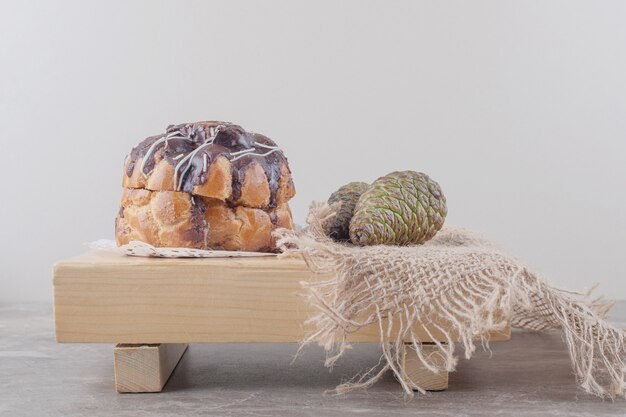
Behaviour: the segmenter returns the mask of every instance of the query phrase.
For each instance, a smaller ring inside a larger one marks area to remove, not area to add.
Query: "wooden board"
[[[134,343],[210,343],[299,342],[305,335],[304,321],[310,316],[306,303],[298,294],[303,292],[299,281],[321,279],[308,271],[304,262],[298,259],[258,258],[187,259],[139,258],[102,251],[94,251],[75,258],[58,262],[54,267],[54,282],[56,337],[59,342]],[[371,326],[351,335],[352,342],[379,342],[378,327]],[[491,340],[509,340],[510,329],[491,334]],[[420,334],[421,341],[432,340],[425,334]]]
[[[188,344],[164,344],[144,345],[118,344],[114,349],[114,364],[116,391],[122,393],[131,393],[160,392],[163,388],[188,347]]]
[[[402,358],[402,371],[410,386],[413,390],[417,390],[418,386],[422,389],[428,391],[440,391],[448,389],[449,372],[443,371],[435,373],[428,369],[416,354],[413,346],[406,343]],[[444,357],[436,347],[434,343],[423,343],[421,347],[423,355],[433,362],[442,367],[445,362]]]

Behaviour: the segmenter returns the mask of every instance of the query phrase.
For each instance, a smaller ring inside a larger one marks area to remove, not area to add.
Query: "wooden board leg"
[[[428,391],[441,391],[448,388],[448,371],[441,371],[438,373],[434,373],[425,367],[421,361],[417,356],[411,344],[406,343],[403,354],[403,372],[408,378],[408,380],[413,381],[412,388],[417,391],[417,386]],[[423,356],[440,365],[444,364],[444,357],[437,349],[435,343],[422,343],[422,348]]]
[[[160,392],[168,380],[171,374],[187,349],[188,344],[118,344],[114,349],[114,362],[116,390],[121,393],[135,393]]]

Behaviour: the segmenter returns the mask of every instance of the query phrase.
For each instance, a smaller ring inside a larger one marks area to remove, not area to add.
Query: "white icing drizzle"
[[[182,153],[172,158],[173,160],[177,160],[184,156],[184,154]]]
[[[267,156],[275,152],[281,152],[282,154],[282,150],[278,148],[276,148],[263,154],[261,154],[255,155],[262,157]]]
[[[188,171],[192,165],[193,159],[197,153],[205,147],[212,144],[215,138],[219,132],[223,125],[219,125],[212,130],[213,134],[201,145],[191,152],[185,157],[178,162],[174,169],[174,186],[176,191],[179,191],[182,187],[182,183],[185,176]],[[187,164],[182,172],[178,174],[181,167],[186,161]],[[209,131],[211,132],[210,128]]]
[[[157,145],[158,145],[168,140],[167,136],[164,136],[153,143],[148,150],[144,155],[140,166],[141,173],[142,173],[144,177],[146,177],[151,173],[146,173],[145,170],[145,166],[151,155],[154,151]]]
[[[267,145],[257,142],[255,142],[255,146],[257,146],[268,149],[272,149],[279,150],[279,149],[277,146],[273,146]]]
[[[245,149],[241,151],[235,152],[230,152],[229,155],[232,156],[236,156],[242,154],[250,153],[257,149],[254,148],[253,146],[253,148]]]
[[[254,153],[255,149],[254,147],[243,151],[233,153],[229,154],[232,156],[237,155],[237,156],[229,161],[233,162],[243,157],[248,156],[255,156],[262,157],[267,156],[275,152],[283,152],[277,147],[270,147],[266,145],[262,147],[265,147],[272,150],[265,153]],[[262,144],[256,143],[254,145],[260,145]]]
[[[173,132],[160,138],[153,143],[148,150],[144,155],[140,166],[140,170],[144,177],[147,177],[151,172],[145,173],[145,166],[150,157],[151,157],[157,146],[164,142],[167,144],[167,141],[171,139],[178,139],[191,140],[191,138],[184,136],[180,136],[178,132]]]
[[[243,157],[250,155],[255,155],[254,152],[255,148],[251,148],[251,149],[246,150],[246,152],[237,152],[238,155],[231,159],[229,160],[232,162],[233,162]],[[232,156],[235,154],[229,154]]]

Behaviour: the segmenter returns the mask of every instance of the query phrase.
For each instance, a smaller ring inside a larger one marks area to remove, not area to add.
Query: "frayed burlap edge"
[[[465,357],[470,359],[478,342],[488,349],[489,333],[504,329],[509,325],[535,331],[558,329],[563,332],[577,381],[586,392],[602,397],[613,398],[626,395],[625,332],[604,320],[613,303],[591,297],[591,292],[579,293],[560,290],[485,239],[463,229],[444,227],[432,240],[421,246],[403,247],[381,245],[361,247],[334,242],[325,236],[322,225],[335,213],[327,204],[312,203],[307,221],[308,227],[299,231],[279,230],[276,234],[284,256],[300,256],[312,272],[332,278],[302,283],[307,300],[317,313],[308,320],[315,330],[303,341],[302,346],[315,342],[324,347],[327,353],[326,366],[331,367],[350,348],[349,335],[370,324],[378,326],[382,354],[380,363],[362,374],[336,388],[337,394],[370,386],[391,369],[408,396],[413,396],[412,386],[420,386],[401,370],[403,345],[407,342],[411,344],[410,354],[415,354],[432,372],[453,371],[456,365],[455,347],[460,344]],[[422,351],[418,334],[430,335],[430,339],[447,343],[436,343],[436,347],[443,357],[443,362],[430,360]]]

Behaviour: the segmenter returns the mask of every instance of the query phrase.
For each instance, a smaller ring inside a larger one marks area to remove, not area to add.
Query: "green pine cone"
[[[341,187],[336,191],[332,193],[328,200],[328,205],[338,205],[338,210],[335,216],[331,219],[324,226],[325,231],[328,236],[339,241],[349,241],[349,226],[355,206],[360,196],[370,185],[363,182],[351,182]]]
[[[447,213],[446,200],[438,183],[432,180],[427,174],[410,171],[403,171],[391,173],[376,180],[361,196],[356,205],[349,229],[350,240],[357,245],[368,245],[385,244],[400,245],[421,244],[432,238],[442,227]]]

